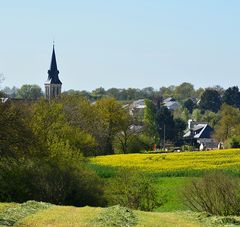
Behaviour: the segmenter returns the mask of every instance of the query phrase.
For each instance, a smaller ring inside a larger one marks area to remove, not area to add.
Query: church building
[[[48,100],[50,100],[59,96],[61,93],[62,82],[60,80],[58,75],[59,73],[59,71],[57,67],[57,63],[56,58],[54,44],[53,47],[52,57],[51,61],[50,68],[48,71],[48,78],[45,84],[45,98]]]

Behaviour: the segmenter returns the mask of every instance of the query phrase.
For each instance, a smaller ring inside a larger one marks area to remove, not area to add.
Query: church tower
[[[50,100],[54,98],[59,96],[61,93],[61,89],[62,83],[59,78],[58,76],[59,72],[57,66],[56,58],[55,53],[54,44],[53,46],[52,58],[51,61],[50,68],[48,71],[48,78],[45,84],[45,98],[48,100]]]

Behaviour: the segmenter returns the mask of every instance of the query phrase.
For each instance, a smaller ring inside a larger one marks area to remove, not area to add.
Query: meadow
[[[239,226],[240,220],[238,217],[233,217],[229,218],[212,216],[210,217],[205,214],[201,214],[188,211],[166,212],[154,212],[132,211],[118,206],[106,208],[94,207],[87,207],[58,206],[46,203],[41,203],[33,201],[21,204],[11,203],[0,203],[0,226],[10,226],[23,227],[30,226],[41,227],[50,226],[48,227],[57,226],[61,227],[70,226],[98,227],[113,226],[134,226],[139,227],[150,226],[154,227],[160,226],[167,227],[176,226],[183,227],[187,226],[191,227],[210,226]]]

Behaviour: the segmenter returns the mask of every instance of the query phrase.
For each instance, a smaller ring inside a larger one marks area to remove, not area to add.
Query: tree
[[[240,215],[240,209],[239,204],[240,200],[239,193],[239,184],[238,180],[231,177],[223,173],[219,172],[213,172],[205,175],[201,178],[196,178],[186,185],[183,192],[183,196],[185,200],[185,204],[190,208],[195,211],[202,212],[206,212],[215,215],[225,216],[232,215]]]
[[[43,96],[43,94],[40,87],[37,85],[32,85],[26,84],[21,87],[21,88],[17,90],[17,98],[24,99],[38,99]]]
[[[181,113],[180,118],[181,119],[185,122],[189,122],[188,121],[190,117],[190,114],[187,108],[184,108]]]
[[[168,87],[161,87],[159,90],[161,96],[165,98],[168,97],[170,97],[174,95],[175,86],[170,86]]]
[[[12,98],[16,98],[17,94],[18,88],[17,89],[14,85],[12,88],[8,87],[6,87],[2,90],[8,97]]]
[[[235,86],[228,88],[224,93],[224,94],[222,98],[223,103],[225,103],[234,107],[239,108],[240,108],[240,92],[238,87],[236,86]]]
[[[183,107],[187,109],[191,115],[196,106],[196,104],[193,100],[189,98],[190,99],[188,99],[183,103]]]
[[[212,128],[216,128],[214,127],[218,124],[219,120],[219,115],[220,114],[209,111],[206,111],[204,115],[202,117],[202,121],[208,123]]]
[[[110,205],[114,205],[119,204],[122,206],[128,207],[134,209],[138,209],[146,211],[151,211],[158,206],[162,204],[159,198],[156,186],[152,178],[149,176],[144,175],[144,174],[133,169],[120,169],[117,175],[113,180],[109,182],[106,188],[106,196],[108,201]]]
[[[175,133],[175,126],[173,116],[170,110],[168,110],[168,108],[164,106],[160,106],[156,113],[156,120],[157,130],[162,143],[163,144],[164,144],[164,140],[168,140],[173,141],[175,136],[174,131]]]
[[[70,124],[67,119],[63,110],[63,104],[52,101],[53,102],[46,102],[45,100],[41,100],[33,106],[31,123],[31,127],[36,136],[38,137],[42,144],[51,156],[56,156],[60,155],[68,157],[74,154],[89,156],[88,152],[91,148],[95,146],[95,141],[89,133],[85,132],[80,128]]]
[[[104,88],[102,87],[98,87],[100,88],[96,88],[96,89],[92,91],[92,95],[95,99],[99,99],[103,97],[104,95],[105,97],[106,92]]]
[[[176,145],[182,145],[182,140],[184,133],[185,128],[186,130],[187,125],[185,121],[179,118],[175,119],[174,120],[175,136],[175,141]]]
[[[178,86],[177,85],[174,92],[174,96],[175,96],[177,100],[181,101],[194,96],[194,91],[195,93],[194,86],[190,83],[185,82],[183,83]]]
[[[155,93],[154,88],[152,87],[145,87],[147,88],[143,88],[141,91],[141,93],[142,93],[144,98],[150,99],[153,98],[153,97]]]
[[[221,104],[221,99],[220,95],[216,90],[210,89],[206,89],[202,95],[201,98],[199,105],[200,108],[205,111],[208,110],[209,110],[216,113],[217,112],[220,110]]]
[[[202,119],[202,114],[200,109],[194,109],[192,115],[192,119],[195,121],[201,121]]]
[[[1,127],[0,134],[0,157],[12,157],[17,159],[26,156],[31,155],[35,149],[35,145],[37,145],[37,140],[34,136],[26,121],[26,119],[25,114],[23,111],[23,107],[19,108],[10,103],[0,104],[0,129]]]
[[[233,107],[226,104],[223,104],[220,111],[220,121],[218,125],[215,130],[214,137],[219,141],[224,141],[234,136],[238,136],[239,135],[239,131],[238,130],[240,126],[240,111],[236,108]]]
[[[159,136],[157,131],[156,118],[156,107],[152,101],[148,99],[146,99],[145,102],[146,108],[144,110],[144,123],[146,127],[147,131],[148,134],[153,137],[156,143],[159,139]]]
[[[128,151],[128,147],[129,145],[139,133],[134,127],[130,127],[132,126],[132,121],[133,121],[132,117],[128,114],[126,114],[125,116],[124,114],[122,121],[121,130],[120,132],[116,134],[115,141],[115,143],[120,144],[121,151],[124,153],[127,153]]]
[[[123,126],[125,122],[126,115],[127,113],[126,112],[118,102],[113,98],[105,98],[98,100],[95,105],[95,107],[101,118],[99,120],[101,121],[102,127],[101,133],[103,138],[102,145],[102,150],[103,150],[105,154],[112,154],[114,153],[113,144],[114,139],[117,134],[121,131]]]

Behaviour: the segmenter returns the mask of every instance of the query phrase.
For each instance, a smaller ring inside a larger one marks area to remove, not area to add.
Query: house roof
[[[165,101],[162,102],[166,103],[168,102],[172,102],[176,101],[174,98],[170,97],[163,100]]]
[[[175,110],[179,108],[180,106],[180,104],[176,101],[168,101],[170,102],[166,102],[165,101],[164,106],[171,110]]]
[[[213,131],[213,130],[208,124],[200,123],[199,124],[195,124],[192,128],[187,130],[187,131],[183,137],[186,138],[200,139],[201,138],[210,138]]]

